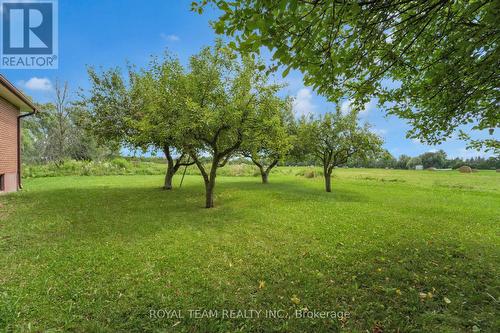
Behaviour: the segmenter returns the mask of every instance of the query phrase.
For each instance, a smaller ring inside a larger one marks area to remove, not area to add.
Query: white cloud
[[[370,131],[375,134],[382,137],[386,135],[387,134],[387,130],[382,128],[378,129],[380,128],[371,128]]]
[[[20,86],[30,90],[37,91],[52,91],[53,87],[52,82],[47,78],[43,78],[33,77],[26,81],[20,81],[19,84]]]
[[[351,110],[351,100],[345,100],[341,105],[341,113],[345,115],[346,114],[348,114]]]
[[[375,107],[377,103],[376,102],[374,99],[371,99],[369,102],[365,103],[363,110],[359,113],[363,114],[366,114]]]
[[[418,138],[414,138],[410,140],[415,144],[420,145],[423,143],[418,139]]]
[[[298,91],[295,97],[293,103],[293,109],[294,113],[298,116],[309,115],[313,113],[316,107],[312,102],[312,94],[311,89],[307,88],[303,88]]]
[[[161,33],[160,36],[162,39],[168,42],[175,42],[180,41],[180,37],[174,34],[168,34]]]
[[[343,101],[341,105],[341,113],[345,115],[352,111],[352,100],[348,99],[344,101]],[[358,114],[362,116],[367,114],[376,104],[375,100],[370,100],[369,102],[365,103],[363,109]]]

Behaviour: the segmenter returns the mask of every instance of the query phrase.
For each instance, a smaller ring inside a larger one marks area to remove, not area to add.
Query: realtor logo
[[[32,0],[28,1],[18,0],[1,0],[2,34],[2,40],[1,61],[0,65],[2,68],[23,69],[56,69],[58,64],[57,25],[57,2],[54,0]]]

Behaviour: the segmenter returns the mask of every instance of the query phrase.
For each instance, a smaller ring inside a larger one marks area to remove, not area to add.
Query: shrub
[[[131,163],[125,159],[123,158],[116,158],[112,160],[111,163],[112,164],[118,167],[125,169],[130,169],[131,167]]]
[[[165,166],[163,163],[147,162],[142,162],[132,163],[122,158],[118,158],[109,162],[105,161],[81,161],[69,160],[60,165],[53,163],[34,165],[24,165],[22,169],[23,176],[29,178],[64,176],[91,176],[114,175],[131,175],[135,174],[148,175],[161,175],[165,173]]]
[[[247,166],[240,164],[236,165],[229,165],[228,170],[229,168],[229,174],[232,176],[241,176],[245,175],[245,167]]]

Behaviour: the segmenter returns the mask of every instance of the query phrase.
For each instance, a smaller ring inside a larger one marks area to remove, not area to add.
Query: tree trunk
[[[206,190],[206,203],[205,208],[213,208],[214,206],[214,201],[213,196],[214,194],[215,180],[212,181],[212,180],[205,184]]]
[[[268,179],[270,171],[277,165],[279,160],[277,159],[275,159],[264,171],[263,175],[262,173],[262,178],[263,184],[267,184],[268,183]]]
[[[169,146],[165,146],[164,151],[164,153],[167,159],[167,168],[165,177],[164,188],[166,190],[172,190],[173,186],[172,185],[172,181],[176,171],[174,165],[173,159],[170,153],[170,149]]]
[[[213,208],[214,206],[214,190],[216,182],[216,174],[219,162],[219,160],[218,159],[214,159],[212,163],[212,165],[209,176],[205,181],[206,193],[206,203],[205,208]]]
[[[261,171],[262,183],[264,184],[268,184],[268,177],[269,173],[266,171]]]
[[[252,162],[258,167],[261,175],[263,185],[264,184],[268,184],[268,179],[270,171],[278,164],[278,160],[277,159],[272,162],[267,168],[264,168],[264,165],[258,162],[256,158],[251,157]]]
[[[172,183],[174,175],[174,172],[172,172],[171,168],[167,168],[167,171],[165,176],[164,187],[165,190],[172,190],[173,186]]]
[[[261,175],[262,183],[264,184],[268,184],[268,173],[261,164],[254,162],[257,166],[259,169]]]
[[[331,192],[331,172],[326,172],[325,175],[325,186],[326,192]]]

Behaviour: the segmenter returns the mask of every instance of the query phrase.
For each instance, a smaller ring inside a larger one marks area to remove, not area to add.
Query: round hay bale
[[[304,177],[307,178],[315,178],[316,176],[315,172],[312,170],[308,170],[310,171],[306,171],[304,174]]]
[[[462,167],[458,168],[458,171],[462,173],[471,173],[472,171],[472,169],[468,166],[460,166]]]

